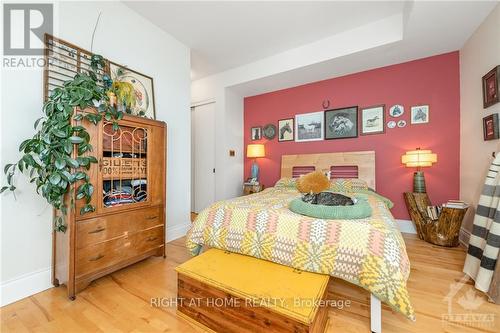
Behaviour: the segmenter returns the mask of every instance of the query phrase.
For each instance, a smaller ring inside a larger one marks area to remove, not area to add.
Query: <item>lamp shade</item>
[[[415,150],[406,152],[401,159],[402,163],[406,165],[406,167],[428,167],[432,166],[432,164],[437,162],[437,155],[430,150],[425,150],[417,149]]]
[[[263,144],[249,144],[247,147],[247,156],[248,158],[252,158],[265,157],[265,149]]]

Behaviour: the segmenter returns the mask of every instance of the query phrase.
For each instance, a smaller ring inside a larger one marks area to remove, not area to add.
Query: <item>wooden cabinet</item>
[[[82,199],[77,199],[75,195],[78,183],[73,184],[73,188],[65,198],[68,207],[75,207],[68,210],[65,220],[68,228],[65,233],[53,232],[53,285],[66,284],[68,289],[68,296],[72,299],[93,280],[153,255],[165,257],[165,240],[166,162],[166,123],[127,115],[118,122],[120,128],[113,130],[112,123],[102,121],[95,125],[84,119],[74,123],[85,127],[90,135],[90,143],[94,149],[87,154],[98,158],[98,163],[91,164],[87,173],[94,188],[94,192],[90,203],[95,207],[95,211],[81,215],[79,210],[87,203]],[[92,109],[75,111],[83,114],[96,112]],[[76,158],[76,150],[73,157]]]

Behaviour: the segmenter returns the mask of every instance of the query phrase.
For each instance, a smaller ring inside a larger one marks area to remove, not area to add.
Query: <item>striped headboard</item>
[[[298,177],[302,174],[317,170],[323,171],[331,173],[331,179],[336,178],[358,178],[367,182],[368,186],[374,189],[376,188],[375,175],[375,151],[361,151],[359,152],[347,152],[329,153],[311,154],[289,155],[283,155],[281,162],[281,177]]]

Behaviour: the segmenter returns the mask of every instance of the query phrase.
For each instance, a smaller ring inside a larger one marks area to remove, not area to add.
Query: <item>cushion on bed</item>
[[[341,178],[337,179],[331,179],[330,184],[329,191],[336,192],[345,192],[349,193],[351,192],[355,192],[359,190],[368,190],[368,188],[367,184],[364,180],[358,179],[348,179]]]
[[[289,207],[290,210],[295,213],[311,217],[323,219],[359,219],[368,217],[372,215],[372,209],[367,200],[363,198],[357,197],[357,201],[354,205],[344,206],[330,206],[313,204],[304,202],[301,198],[297,198],[291,201]]]
[[[297,179],[284,177],[285,178],[282,178],[276,182],[274,187],[278,187],[276,188],[283,187],[291,187],[295,188]]]

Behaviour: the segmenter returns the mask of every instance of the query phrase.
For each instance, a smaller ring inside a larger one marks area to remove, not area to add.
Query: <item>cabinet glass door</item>
[[[104,209],[135,204],[144,203],[149,200],[148,195],[148,135],[149,129],[145,127],[130,126],[125,123],[120,123],[118,129],[114,130],[112,123],[105,123],[103,126],[101,171],[102,187],[102,202]]]

